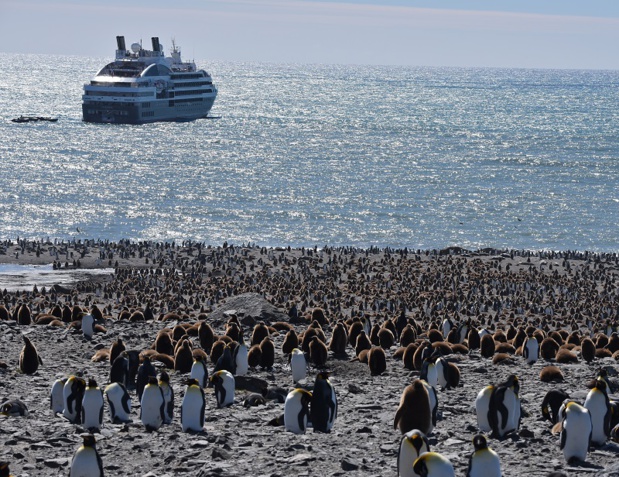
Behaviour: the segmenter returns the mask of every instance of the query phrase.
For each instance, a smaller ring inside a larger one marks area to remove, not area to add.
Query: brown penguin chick
[[[455,363],[451,362],[447,362],[447,370],[445,374],[446,378],[446,384],[445,389],[449,389],[454,388],[459,386],[460,378],[461,374],[459,368]]]
[[[419,347],[417,343],[413,342],[406,346],[405,350],[402,357],[402,360],[404,368],[410,370],[415,370],[414,357],[416,352]]]
[[[360,360],[358,361],[364,364],[368,364],[368,355],[370,350],[369,349],[365,349],[360,352],[356,359]]]
[[[358,334],[357,339],[355,346],[355,352],[357,356],[362,350],[366,349],[370,349],[372,346],[371,342],[367,335],[366,334],[363,330]]]
[[[589,363],[595,359],[595,344],[591,338],[584,338],[580,343],[580,354],[585,361]]]
[[[151,361],[155,361],[159,362],[163,364],[165,368],[172,369],[174,369],[175,365],[174,357],[171,356],[167,354],[155,352],[151,357]]]
[[[212,346],[215,340],[215,335],[213,330],[211,326],[205,321],[200,321],[198,328],[198,337],[200,344],[201,348],[205,350],[205,352],[210,354]]]
[[[545,360],[549,361],[554,359],[560,347],[560,346],[552,337],[547,337],[541,342],[540,347],[540,357]]]
[[[170,355],[174,355],[175,351],[174,346],[171,335],[165,329],[159,331],[155,340],[154,344],[154,348],[158,353],[162,353]]]
[[[436,342],[432,343],[432,349],[441,353],[442,356],[447,356],[453,353],[452,349],[452,345],[447,342],[443,341],[438,341],[440,342]]]
[[[569,336],[567,340],[567,343],[577,345],[577,346],[581,344],[582,339],[583,339],[578,332],[579,331],[573,331]]]
[[[212,346],[210,352],[210,356],[209,356],[212,363],[217,363],[217,362],[223,353],[226,346],[226,342],[224,340],[218,339]]]
[[[180,373],[189,373],[193,364],[193,360],[192,351],[189,340],[184,340],[181,347],[177,349],[174,358],[174,370]]]
[[[126,350],[126,347],[124,343],[120,337],[115,341],[114,341],[110,347],[109,352],[109,359],[111,365],[117,357],[124,351]]]
[[[349,326],[348,331],[348,341],[351,347],[355,348],[357,338],[359,333],[364,330],[362,322],[358,320],[353,321],[351,325]]]
[[[564,348],[559,348],[555,357],[555,361],[558,363],[564,363],[562,364],[571,363],[578,363],[578,357],[568,349]]]
[[[406,351],[406,347],[398,347],[393,353],[391,357],[391,358],[395,360],[400,361],[403,359],[404,353]]]
[[[514,360],[511,354],[505,353],[497,353],[493,355],[492,362],[494,364],[514,364]]]
[[[605,348],[609,341],[609,337],[602,333],[597,333],[595,336],[595,340],[596,348]]]
[[[248,366],[251,368],[255,368],[260,365],[261,361],[261,352],[260,345],[253,345],[255,346],[251,346],[248,352]]]
[[[323,309],[321,308],[315,308],[312,310],[311,319],[312,321],[316,321],[322,326],[328,325],[329,321]]]
[[[0,305],[0,321],[8,321],[12,319],[9,310],[7,309],[5,305]]]
[[[448,333],[445,341],[451,344],[455,344],[459,342],[459,333],[457,328],[453,327]]]
[[[38,325],[49,325],[49,324],[57,319],[58,318],[53,315],[44,313],[37,315],[35,320],[33,321]]]
[[[325,368],[328,357],[328,349],[326,345],[318,336],[314,336],[309,344],[309,355],[311,363],[317,368]]]
[[[20,354],[19,361],[19,368],[22,373],[27,374],[34,374],[37,370],[40,364],[43,364],[41,359],[35,347],[30,340],[26,336],[22,336],[24,342],[24,346]]]
[[[412,343],[417,339],[417,335],[415,330],[410,324],[406,324],[406,325],[402,330],[399,340],[400,346],[405,347]]]
[[[294,330],[294,327],[289,323],[283,321],[280,321],[272,323],[271,327],[279,332],[287,332],[291,330]]]
[[[480,344],[480,352],[481,356],[486,358],[490,358],[494,355],[495,349],[495,341],[493,335],[489,334],[485,334],[481,339]]]
[[[379,346],[373,346],[368,352],[367,358],[371,374],[373,376],[379,375],[386,371],[386,357],[385,352],[383,348]]]
[[[516,351],[513,345],[509,343],[500,342],[496,344],[495,349],[495,353],[515,354]]]
[[[557,331],[552,330],[548,335],[548,338],[551,338],[555,340],[559,345],[559,346],[563,344],[564,343],[564,339],[562,335]]]
[[[172,330],[172,339],[174,342],[178,342],[182,337],[186,335],[186,330],[181,324],[177,324]]]
[[[427,336],[431,343],[437,342],[444,341],[444,338],[442,334],[439,330],[435,329],[431,329],[427,331]]]
[[[348,341],[348,336],[346,328],[342,321],[338,321],[333,330],[331,338],[328,346],[330,351],[336,356],[342,356],[346,354],[346,349]]]
[[[204,363],[208,363],[208,355],[203,349],[199,348],[196,348],[192,349],[192,356],[194,359],[198,359],[198,356]]]
[[[31,311],[27,304],[23,304],[19,307],[17,315],[17,320],[16,320],[19,325],[24,325],[26,326],[32,324],[32,320]]]
[[[475,328],[471,328],[468,333],[467,338],[468,346],[471,350],[480,348],[480,344],[481,338],[480,338],[478,330]]]
[[[299,347],[299,341],[297,333],[293,330],[289,330],[286,334],[283,342],[281,348],[283,354],[288,355],[292,353],[292,350]]]
[[[417,348],[414,354],[413,361],[415,371],[416,370],[421,370],[423,365],[424,358],[428,355],[428,357],[431,353],[431,343],[428,341],[422,341],[420,345]],[[430,350],[426,350],[426,348],[430,348]]]
[[[241,333],[241,329],[239,325],[235,322],[229,322],[226,327],[225,335],[228,336],[234,341],[238,342],[240,338]]]
[[[173,354],[177,354],[175,353],[182,347],[184,342],[187,341],[189,342],[190,347],[192,347],[192,344],[190,340],[189,341],[189,336],[185,334],[186,335],[181,336],[181,338],[177,341],[176,342],[174,346],[174,350]]]
[[[612,353],[610,354],[614,353],[619,350],[619,335],[617,332],[613,332],[609,338],[606,348]]]
[[[100,309],[96,304],[93,304],[90,309],[90,314],[93,316],[94,320],[100,322],[104,320],[104,318],[103,314]]]
[[[381,328],[378,324],[374,324],[371,329],[369,337],[371,344],[375,346],[379,346],[380,344],[378,334]]]
[[[394,335],[390,329],[383,327],[378,331],[379,344],[383,349],[383,350],[391,348],[395,343],[395,339]]]
[[[508,341],[505,332],[502,330],[498,330],[493,334],[493,338],[495,342],[496,343],[505,343]]]
[[[102,349],[97,350],[91,358],[92,363],[93,362],[100,362],[109,361],[110,351],[110,350],[106,348],[102,348]]]
[[[605,348],[597,348],[595,354],[596,358],[601,359],[609,357],[612,357],[612,354],[609,349]]]
[[[432,418],[432,412],[430,406],[430,398],[426,388],[421,380],[417,379],[404,389],[401,397],[399,406],[396,412],[394,420],[394,429],[399,429],[402,434],[414,429],[418,429],[426,435],[430,434],[433,429]]]
[[[463,343],[459,343],[457,344],[453,344],[451,347],[452,353],[457,354],[468,355],[469,351],[469,348]]]
[[[133,311],[129,317],[129,321],[132,323],[144,322],[146,321],[143,313],[141,310],[135,310],[137,311]]]
[[[273,341],[267,336],[262,340],[260,344],[261,358],[260,364],[262,368],[266,369],[270,369],[273,367],[275,359],[275,347]]]
[[[549,365],[542,368],[540,372],[540,380],[543,382],[562,382],[564,379],[563,373],[561,371],[557,366]]]
[[[269,336],[269,330],[264,322],[258,322],[254,327],[252,333],[250,342],[252,346],[261,343],[263,339]]]
[[[523,344],[527,337],[527,335],[525,331],[522,327],[519,327],[511,343],[514,347],[516,349],[520,348]]]

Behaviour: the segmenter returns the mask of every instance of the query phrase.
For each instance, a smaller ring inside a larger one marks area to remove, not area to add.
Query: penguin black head
[[[326,380],[330,377],[330,373],[326,371],[322,371],[317,374],[316,379]]]
[[[187,378],[184,383],[186,386],[190,386],[194,385],[199,386],[199,383],[197,379],[193,378]]]
[[[608,392],[607,391],[607,384],[605,380],[603,378],[599,377],[598,377],[595,382],[595,384],[594,388],[604,393]]]
[[[97,387],[97,383],[95,379],[93,378],[89,378],[88,382],[87,387],[91,388],[95,388]]]
[[[407,435],[406,438],[416,450],[418,454],[421,454],[421,449],[425,443],[427,449],[429,449],[429,446],[427,438],[421,431],[415,430],[417,431],[413,431],[412,435]]]
[[[519,384],[519,380],[517,376],[512,374],[508,378],[505,383],[506,388],[507,387],[512,387],[515,394],[519,394],[519,389],[520,385]]]
[[[93,434],[82,434],[83,441],[83,445],[86,447],[95,447],[96,443],[96,442],[95,438]]]
[[[149,384],[154,385],[158,385],[158,381],[156,376],[149,376],[148,383]]]
[[[160,376],[159,378],[161,382],[165,383],[169,383],[170,379],[168,373],[165,371],[161,371]]]
[[[477,451],[484,449],[488,447],[487,442],[487,440],[485,436],[481,434],[476,434],[473,439],[473,444],[476,452]]]

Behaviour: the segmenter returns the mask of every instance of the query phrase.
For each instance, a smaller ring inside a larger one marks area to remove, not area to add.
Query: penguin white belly
[[[99,430],[101,426],[102,422],[103,408],[104,404],[102,392],[98,389],[92,389],[85,392],[82,404],[82,424],[85,429],[94,429]]]
[[[64,402],[63,391],[65,380],[59,379],[53,383],[50,394],[50,407],[53,413],[63,413],[64,407]]]
[[[164,401],[165,405],[164,410],[164,424],[170,424],[173,419],[173,391],[169,384],[164,386],[160,386],[162,390],[164,397]]]
[[[196,379],[202,388],[206,387],[208,378],[208,375],[204,364],[198,361],[194,361],[194,362],[191,368],[190,377],[192,379]]]
[[[475,402],[478,426],[481,432],[488,433],[492,431],[489,421],[488,417],[490,405],[490,400],[493,390],[493,386],[487,386],[479,392]]]
[[[307,374],[307,363],[302,351],[298,350],[298,352],[293,351],[290,364],[292,373],[292,379],[294,383],[300,382],[306,378]]]
[[[398,456],[398,462],[397,466],[398,470],[398,477],[421,477],[413,469],[413,465],[416,459],[423,453],[429,450],[425,443],[420,447],[419,453],[407,438],[409,437],[414,433],[420,431],[413,429],[404,435],[401,440]]]
[[[244,344],[240,344],[237,351],[235,358],[236,370],[235,374],[238,376],[243,376],[247,374],[248,370],[248,347]]]
[[[525,359],[528,364],[534,364],[538,359],[539,344],[535,338],[528,338],[525,344],[526,351],[525,355]]]
[[[592,427],[592,443],[596,445],[602,445],[607,441],[608,437],[605,431],[604,423],[606,414],[608,411],[605,395],[600,391],[595,389],[589,392],[585,401],[584,406],[590,412]]]
[[[444,390],[447,386],[447,381],[446,377],[447,367],[447,362],[442,359],[438,359],[435,364],[435,366],[437,377],[437,382],[439,386]]]
[[[129,422],[131,419],[129,415],[131,411],[131,399],[126,389],[118,383],[112,383],[106,387],[105,392],[108,402],[111,422]]]
[[[181,406],[181,421],[183,432],[193,431],[194,432],[199,432],[203,431],[204,421],[205,401],[204,396],[200,389],[196,386],[192,386],[185,394]]]
[[[471,460],[468,477],[501,477],[502,475],[499,456],[493,451],[488,448],[475,452]]]
[[[102,475],[102,470],[99,466],[99,462],[97,458],[97,453],[93,448],[87,447],[81,447],[75,454],[71,464],[70,477],[98,477]]]
[[[435,388],[428,383],[422,380],[422,382],[428,394],[429,400],[429,411],[431,416],[430,425],[428,428],[427,433],[428,435],[431,434],[436,424],[436,417],[437,413],[438,401],[437,394]]]
[[[429,363],[427,369],[427,371],[426,380],[429,385],[435,387],[437,386],[439,381],[438,377],[438,373],[437,366],[435,363]]]
[[[81,327],[82,332],[85,337],[89,339],[93,337],[94,331],[94,319],[93,315],[89,314],[87,314],[82,318]]]
[[[568,462],[573,459],[577,459],[580,461],[585,461],[589,447],[589,437],[591,434],[592,426],[590,414],[582,406],[571,404],[568,410],[566,410],[565,417],[563,421],[563,429],[561,432],[561,443],[564,457]]]
[[[287,395],[284,407],[284,426],[287,431],[297,434],[304,434],[307,428],[308,418],[307,408],[304,407],[299,395],[296,391],[292,391]]]
[[[158,429],[163,423],[163,413],[164,399],[161,389],[157,386],[147,385],[143,393],[141,403],[140,418],[143,424],[148,428],[152,430]]]
[[[499,436],[503,436],[510,432],[518,429],[519,425],[521,408],[519,399],[512,389],[507,388],[505,391],[503,399],[503,405],[507,410],[507,419],[505,422],[505,426],[503,426],[503,417],[501,413],[497,411],[497,413]]]

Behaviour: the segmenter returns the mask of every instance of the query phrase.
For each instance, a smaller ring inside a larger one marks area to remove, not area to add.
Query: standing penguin
[[[592,431],[593,427],[589,410],[573,401],[570,401],[565,404],[563,414],[562,427],[560,439],[560,448],[563,452],[565,460],[570,464],[576,461],[584,462],[591,443]]]
[[[66,383],[67,379],[66,378],[62,378],[54,381],[50,393],[50,408],[53,413],[62,413],[64,409],[63,388]]]
[[[499,457],[497,453],[488,447],[487,439],[484,435],[480,434],[473,437],[474,452],[473,452],[470,457],[468,466],[467,477],[501,477],[502,475]]]
[[[233,355],[233,359],[235,363],[235,376],[243,376],[247,374],[248,370],[248,347],[244,340],[242,333],[241,332],[240,340],[239,344],[235,348]]]
[[[288,393],[284,405],[284,426],[287,431],[297,434],[303,434],[306,432],[309,413],[309,406],[312,398],[312,394],[304,389],[300,388],[296,388]]]
[[[98,386],[94,379],[89,379],[82,401],[82,410],[81,408],[82,417],[81,421],[84,428],[92,433],[99,432],[102,424],[104,403],[102,390]]]
[[[449,460],[440,454],[435,452],[427,452],[420,455],[414,463],[413,468],[414,472],[423,477],[455,477],[455,474],[453,466]]]
[[[150,377],[149,382],[145,387],[143,392],[141,401],[140,418],[142,422],[148,431],[153,431],[159,429],[163,423],[165,416],[165,401],[162,389],[158,386],[158,381],[156,377]]]
[[[566,399],[569,399],[569,395],[565,391],[558,389],[548,391],[542,402],[541,409],[543,418],[549,420],[554,425],[560,421],[559,410]]]
[[[610,423],[612,412],[607,392],[607,385],[605,379],[597,378],[595,385],[589,392],[584,402],[584,406],[589,412],[591,416],[592,426],[592,434],[591,441],[593,445],[601,446],[605,444],[610,435],[611,428]]]
[[[64,405],[63,412],[64,417],[73,423],[79,424],[81,417],[81,409],[86,386],[86,382],[81,378],[74,376],[70,376],[67,380],[63,388],[63,401]]]
[[[195,378],[191,378],[186,381],[186,391],[181,406],[181,423],[183,432],[202,432],[205,420],[205,397],[202,385]]]
[[[119,355],[115,358],[110,369],[109,381],[112,383],[116,382],[121,384],[126,387],[128,386],[129,378],[129,362],[128,357],[126,351],[121,351]]]
[[[81,330],[85,338],[89,340],[92,339],[93,333],[94,335],[94,330],[95,320],[93,315],[89,313],[90,314],[86,314],[82,317],[81,324]]]
[[[190,379],[195,379],[202,388],[206,387],[208,383],[208,372],[206,364],[202,355],[195,355],[190,374]]]
[[[304,352],[298,348],[294,348],[290,356],[290,365],[292,373],[292,377],[293,383],[298,383],[306,378],[307,374],[307,362]]]
[[[420,477],[413,469],[414,462],[422,454],[430,451],[430,448],[427,436],[416,428],[404,434],[401,439],[398,454],[397,468],[398,470],[398,477]]]
[[[39,365],[43,364],[41,359],[38,353],[36,348],[29,339],[24,335],[22,337],[24,342],[24,346],[20,354],[19,361],[19,368],[22,373],[27,374],[34,374],[37,370]]]
[[[220,408],[232,405],[234,402],[235,380],[233,375],[229,372],[225,370],[221,370],[216,372],[211,376],[210,381],[214,388],[216,398],[218,407]]]
[[[235,368],[235,363],[233,359],[232,353],[229,346],[225,345],[223,349],[221,354],[215,363],[214,372],[215,373],[221,370],[224,370],[234,374]]]
[[[102,460],[97,451],[95,437],[91,434],[82,434],[83,440],[83,444],[78,448],[73,456],[71,464],[69,477],[104,477]]]
[[[320,372],[316,377],[314,384],[310,409],[311,413],[311,420],[314,431],[329,433],[337,416],[337,411],[338,405],[335,390],[330,380],[327,372]]]
[[[491,432],[492,430],[489,420],[490,401],[495,389],[494,385],[488,385],[481,390],[478,394],[475,401],[475,405],[479,430],[486,433]]]
[[[130,414],[131,410],[131,398],[125,386],[120,383],[112,383],[106,387],[104,393],[106,395],[108,403],[111,422],[116,423],[124,423],[131,422]]]
[[[525,340],[523,344],[522,349],[523,356],[527,364],[531,364],[535,363],[538,359],[539,351],[539,344],[536,338],[529,335]]]
[[[157,371],[151,362],[150,357],[145,356],[142,363],[138,367],[136,379],[136,393],[139,401],[141,400],[143,391],[148,382],[151,377],[157,377]]]
[[[418,429],[426,435],[430,434],[434,427],[430,397],[424,380],[416,379],[413,383],[407,386],[403,391],[398,409],[397,409],[394,420],[394,429],[398,427],[402,434],[414,429]]]
[[[169,424],[172,422],[174,413],[174,392],[172,387],[170,384],[170,379],[168,373],[165,371],[161,371],[159,379],[159,385],[163,393],[164,397],[165,406],[164,411],[164,424]]]
[[[488,421],[492,430],[492,434],[498,438],[502,438],[509,433],[518,430],[520,425],[521,411],[521,405],[519,395],[519,379],[514,375],[510,375],[506,381],[496,386],[491,396],[488,417]]]

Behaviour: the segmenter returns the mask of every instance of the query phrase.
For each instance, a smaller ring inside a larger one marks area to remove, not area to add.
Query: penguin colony
[[[325,434],[343,432],[340,414],[344,412],[354,424],[355,407],[347,407],[346,396],[362,393],[368,384],[346,383],[346,367],[366,366],[369,386],[379,386],[395,373],[401,380],[398,393],[380,394],[379,403],[369,404],[391,412],[392,464],[398,475],[501,475],[501,448],[514,439],[526,444],[544,434],[552,435],[556,447],[545,455],[557,459],[554,468],[597,464],[592,448],[616,454],[617,419],[615,385],[619,338],[617,334],[617,287],[612,270],[618,257],[575,253],[537,255],[509,251],[484,260],[451,253],[398,250],[308,249],[294,251],[244,247],[207,248],[199,244],[107,244],[102,255],[128,260],[139,256],[148,266],[141,268],[117,268],[110,283],[79,283],[74,292],[40,291],[0,294],[0,327],[16,344],[1,346],[0,361],[8,363],[4,370],[24,377],[45,375],[58,358],[46,351],[39,329],[58,339],[81,340],[82,353],[87,350],[97,364],[85,373],[78,354],[73,369],[55,369],[47,387],[50,411],[75,426],[74,446],[67,446],[71,475],[102,475],[104,466],[114,462],[113,448],[97,437],[102,429],[129,425],[130,432],[165,433],[176,427],[183,432],[210,435],[213,412],[223,419],[244,405],[257,407],[251,413],[268,432]],[[244,293],[259,293],[288,316],[286,320],[260,322],[232,312],[215,321],[210,316],[224,300]],[[455,411],[469,415],[468,443],[448,446],[443,431]],[[12,419],[28,419],[27,407],[36,408],[36,402],[21,402],[2,391],[3,414]],[[580,387],[561,388],[574,363],[591,366]],[[473,395],[461,395],[466,380],[485,378]],[[363,454],[342,460],[342,467],[364,469]],[[540,394],[541,410],[520,399],[522,393]],[[524,379],[509,366],[527,366],[536,372]],[[70,245],[81,250],[104,246],[88,242]],[[0,455],[13,469],[21,465],[8,455]],[[10,356],[4,350],[15,349],[19,340],[24,348]],[[275,375],[279,388],[260,378]],[[136,336],[151,332],[145,347]],[[423,410],[411,418],[410,408]],[[121,324],[126,336],[114,331]],[[257,382],[268,387],[250,389]]]

